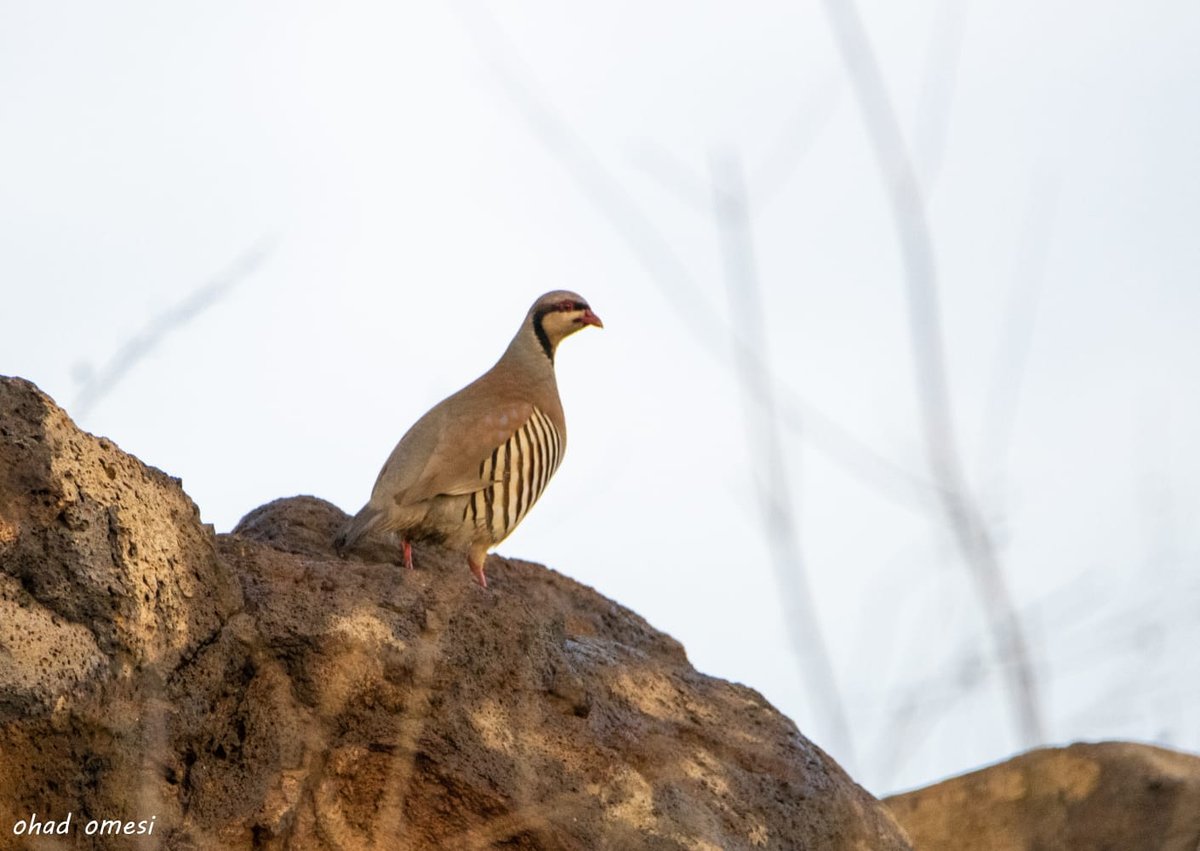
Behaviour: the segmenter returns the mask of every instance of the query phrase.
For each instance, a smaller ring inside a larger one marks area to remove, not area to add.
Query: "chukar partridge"
[[[564,338],[588,325],[604,327],[583,298],[571,291],[554,291],[537,298],[503,356],[489,371],[424,414],[398,442],[379,474],[368,502],[345,526],[334,543],[343,554],[367,535],[391,533],[399,538],[406,567],[412,568],[411,542],[432,541],[465,553],[476,582],[486,588],[484,564],[488,550],[510,535],[539,497],[562,460],[566,443],[566,429],[554,372],[555,349]]]

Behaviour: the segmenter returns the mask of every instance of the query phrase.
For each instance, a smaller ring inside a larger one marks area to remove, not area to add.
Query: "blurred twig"
[[[878,65],[852,0],[824,0],[829,20],[851,81],[884,184],[903,258],[912,348],[928,462],[939,491],[947,522],[977,585],[997,650],[1005,664],[1007,689],[1021,741],[1028,747],[1043,739],[1042,712],[1027,645],[992,537],[968,488],[952,416],[942,337],[942,328],[933,247],[922,194]]]
[[[695,212],[700,211],[707,213],[711,207],[711,194],[706,182],[690,169],[686,167],[654,140],[642,139],[630,153],[630,162],[655,180],[672,197]]]
[[[899,699],[895,694],[889,696],[892,707],[889,713],[889,723],[880,739],[879,753],[875,759],[877,783],[888,789],[898,772],[912,755],[920,749],[925,738],[934,730],[944,714],[956,705],[970,696],[985,682],[987,673],[983,658],[978,653],[970,653],[956,661],[951,674],[913,684]]]
[[[1013,279],[985,402],[980,448],[979,470],[982,481],[991,483],[994,488],[1004,490],[997,481],[1004,470],[1019,406],[1021,389],[1026,372],[1045,275],[1045,269],[1058,200],[1058,182],[1038,175],[1033,181],[1018,243]]]
[[[828,125],[841,101],[844,84],[839,80],[821,80],[794,110],[757,165],[751,169],[747,178],[748,214],[753,220],[774,200],[807,155],[823,130]],[[631,155],[632,162],[668,190],[670,194],[693,209],[707,213],[711,203],[711,193],[705,179],[689,170],[660,146],[649,140],[642,140]]]
[[[877,783],[888,789],[896,773],[917,750],[947,712],[977,691],[985,683],[987,660],[977,647],[964,647],[939,666],[939,671],[897,690],[887,689],[886,694],[891,707],[872,751],[872,765],[877,773]],[[1106,597],[1093,572],[1084,572],[1040,595],[1038,599],[1021,607],[1020,618],[1024,623],[1053,623],[1058,644],[1072,631],[1082,631],[1080,652],[1073,658],[1056,653],[1050,663],[1055,681],[1095,660],[1099,649],[1105,661],[1110,661],[1111,649],[1136,640],[1136,631],[1146,625],[1136,614],[1150,608],[1142,601],[1106,610],[1098,608],[1097,601]],[[864,694],[855,698],[862,703],[880,703],[878,694]],[[1160,608],[1156,615],[1160,622],[1180,622]],[[1195,600],[1180,600],[1180,609],[1195,608]],[[1129,688],[1132,681],[1127,677],[1120,680]]]
[[[418,758],[421,751],[421,741],[434,706],[437,667],[444,657],[443,642],[446,628],[461,605],[465,587],[463,583],[452,583],[443,590],[434,589],[424,600],[424,620],[420,642],[415,645],[415,658],[404,709],[399,718],[396,733],[396,749],[391,759],[384,793],[379,803],[379,817],[371,848],[394,849],[397,838],[405,836],[408,829],[405,801],[411,791],[418,772]]]
[[[830,80],[822,80],[794,110],[784,127],[758,164],[749,174],[747,193],[753,206],[750,216],[757,216],[777,197],[779,192],[809,153],[823,129],[829,124],[842,100],[844,84],[837,78]]]
[[[919,182],[928,198],[941,172],[949,127],[949,120],[965,32],[967,0],[940,0],[927,52],[916,118],[913,146],[914,162]]]
[[[124,342],[110,360],[87,379],[77,394],[72,407],[75,417],[83,417],[97,404],[141,361],[146,357],[172,332],[184,326],[201,313],[228,296],[233,289],[259,268],[273,250],[276,243],[275,237],[267,237],[259,240],[241,254],[224,270],[191,292],[182,300],[151,319],[147,325]]]
[[[712,168],[713,202],[724,262],[732,325],[750,345],[734,346],[734,359],[743,398],[743,412],[769,548],[784,601],[786,625],[811,698],[819,703],[833,751],[844,766],[853,763],[853,741],[819,620],[801,551],[788,467],[784,454],[766,344],[766,324],[760,295],[745,180],[740,161],[734,157],[714,157]]]

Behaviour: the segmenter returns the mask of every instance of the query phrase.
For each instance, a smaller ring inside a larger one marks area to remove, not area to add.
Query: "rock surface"
[[[432,548],[417,549],[414,573],[390,563],[337,559],[328,545],[344,513],[311,496],[277,501],[250,513],[230,535],[214,535],[176,481],[76,428],[55,404],[26,381],[0,378],[0,846],[12,841],[12,827],[35,811],[42,820],[74,816],[71,838],[30,840],[35,848],[330,849],[903,849],[911,847],[889,813],[753,690],[696,673],[678,643],[590,589],[539,565],[492,557],[487,591],[474,586],[461,559]],[[152,838],[85,836],[89,819],[145,820],[154,816]]]
[[[1200,846],[1200,757],[1145,745],[1125,743],[1101,743],[1033,751],[1003,763],[886,800],[920,851],[1043,851],[1100,851],[1196,851]]]

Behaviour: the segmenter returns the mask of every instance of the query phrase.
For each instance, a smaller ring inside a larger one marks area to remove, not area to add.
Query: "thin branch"
[[[781,423],[829,456],[847,472],[904,508],[926,512],[937,509],[938,502],[932,486],[869,449],[843,427],[783,388],[785,399],[776,401]],[[684,205],[694,207],[701,196],[706,199],[705,210],[709,209],[711,190],[702,180],[666,151],[656,146],[644,143],[636,160],[638,165]],[[833,115],[830,111],[819,121],[793,123],[806,127],[809,136],[802,136],[796,126],[788,129],[777,147],[782,151],[784,139],[805,151],[826,120]],[[786,180],[786,169],[795,167],[800,158],[786,164],[781,155],[761,163],[758,175],[762,182],[773,171],[777,180]],[[753,221],[761,210],[750,185],[747,189],[748,214]],[[734,328],[733,346],[745,350],[746,345]],[[743,356],[756,357],[755,352],[743,352]],[[828,108],[835,102],[831,98]]]
[[[408,688],[404,710],[399,716],[395,734],[396,747],[387,772],[388,781],[378,806],[379,818],[373,833],[372,849],[394,849],[396,838],[404,836],[407,829],[406,799],[411,791],[418,769],[417,764],[421,749],[421,742],[435,704],[437,667],[444,657],[442,645],[447,627],[462,604],[465,583],[452,583],[439,590],[435,588],[424,600],[424,621],[420,643],[416,643],[411,683]]]
[[[78,392],[72,407],[75,416],[80,419],[105,398],[126,375],[160,345],[171,333],[185,326],[201,313],[224,299],[241,283],[260,267],[274,249],[276,241],[272,236],[259,240],[235,259],[226,269],[191,292],[182,300],[151,319],[147,325],[124,342],[110,360],[88,378]]]
[[[838,80],[821,80],[794,110],[757,165],[748,169],[747,186],[751,219],[756,218],[779,194],[834,116],[842,98],[844,83]],[[707,214],[710,208],[710,190],[705,179],[690,170],[660,146],[649,140],[642,140],[631,154],[631,162],[652,178],[684,205]]]
[[[734,345],[734,359],[743,399],[742,407],[752,463],[755,469],[767,540],[785,607],[785,620],[809,695],[819,704],[832,748],[844,766],[853,763],[853,741],[806,573],[781,435],[766,345],[766,326],[760,293],[744,175],[738,158],[714,158],[712,167],[714,214],[721,242],[730,310],[740,339],[753,341],[753,346]]]
[[[753,206],[750,215],[756,217],[778,196],[780,191],[807,156],[825,128],[829,125],[842,101],[844,86],[840,79],[821,81],[803,100],[785,124],[784,128],[757,165],[749,172],[747,192]]]
[[[1017,249],[1013,279],[984,405],[983,430],[981,435],[979,469],[982,481],[995,480],[1003,470],[1010,447],[1036,324],[1059,194],[1057,181],[1038,176],[1033,181]]]
[[[916,119],[913,147],[915,165],[920,184],[928,197],[936,183],[943,164],[954,92],[956,87],[965,31],[967,0],[940,0],[927,52]]]
[[[670,196],[689,209],[707,214],[711,208],[711,195],[707,182],[653,140],[642,139],[632,151],[629,158],[631,164],[653,179]]]
[[[996,547],[968,488],[952,418],[942,334],[942,323],[931,235],[922,194],[878,65],[852,0],[825,0],[826,11],[860,107],[890,205],[903,259],[913,358],[928,462],[935,481],[939,483],[943,509],[950,528],[975,581],[999,655],[1008,662],[1006,684],[1019,736],[1026,746],[1043,740],[1042,712],[1026,640],[1010,594]]]
[[[958,661],[952,675],[914,685],[898,701],[895,695],[890,695],[889,700],[896,708],[892,710],[890,723],[880,738],[880,756],[876,757],[877,772],[875,782],[884,788],[888,788],[913,754],[917,753],[943,716],[958,703],[971,696],[984,684],[986,677],[985,660],[976,654],[970,654]]]

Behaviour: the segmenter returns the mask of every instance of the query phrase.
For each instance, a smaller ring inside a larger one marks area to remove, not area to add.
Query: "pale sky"
[[[565,342],[557,363],[571,441],[565,464],[535,510],[499,552],[545,563],[635,610],[683,643],[698,670],[754,686],[877,794],[934,781],[1020,749],[977,598],[939,512],[889,478],[855,476],[815,425],[782,431],[801,550],[853,736],[853,753],[838,746],[796,664],[761,517],[730,343],[730,308],[710,188],[713,157],[737,158],[747,172],[765,333],[781,396],[810,406],[901,469],[928,480],[913,379],[902,263],[882,184],[822,3],[517,4],[8,2],[0,7],[0,372],[31,378],[89,429],[175,476],[221,532],[263,501],[308,492],[357,511],[390,449],[419,414],[493,364],[537,294],[560,287],[582,292],[606,324]],[[859,8],[924,186],[938,272],[954,414],[973,486],[981,495],[1034,650],[1049,742],[1126,737],[1200,750],[1198,515],[1200,508],[1200,238],[1200,6],[1185,3],[865,2]],[[163,335],[91,405],[86,390],[130,342],[267,239],[264,260],[202,311]]]

